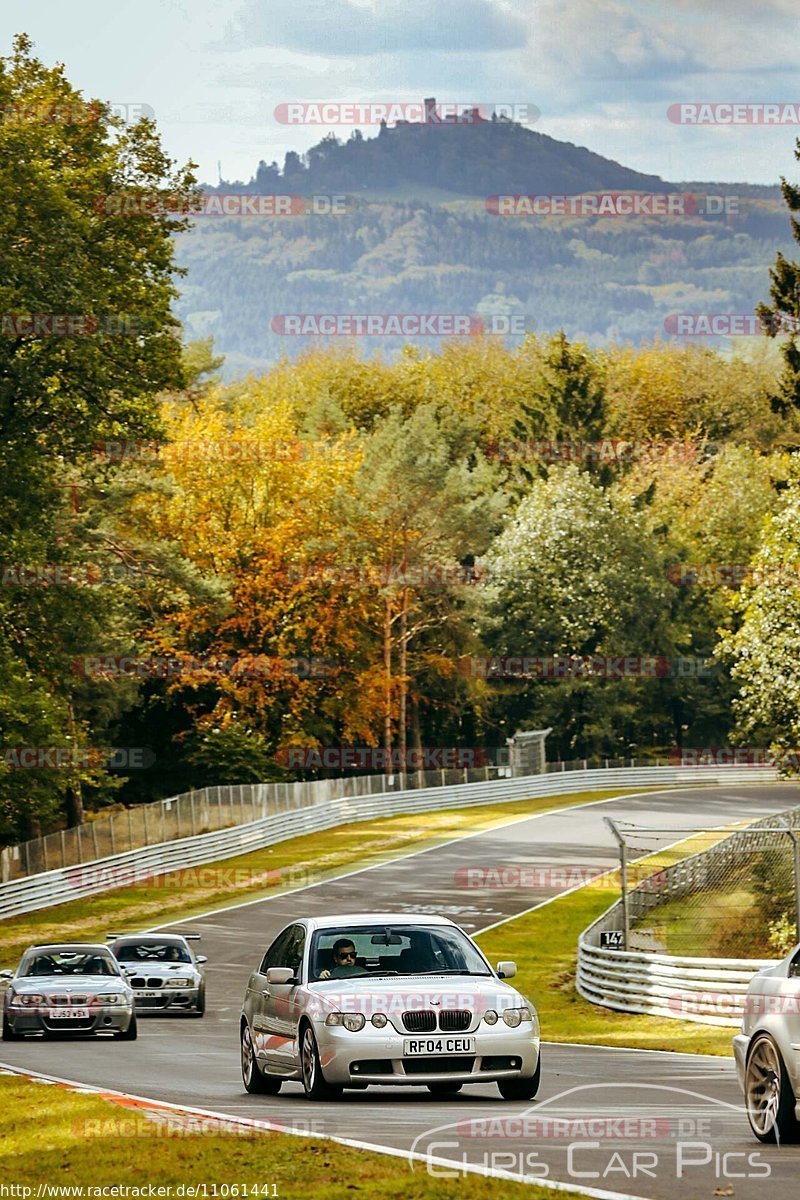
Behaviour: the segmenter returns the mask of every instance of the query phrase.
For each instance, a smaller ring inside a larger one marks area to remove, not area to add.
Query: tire
[[[3,1018],[2,1029],[2,1040],[7,1042],[23,1040],[23,1036],[21,1033],[15,1032],[8,1019],[4,1014]]]
[[[191,1011],[193,1016],[200,1017],[204,1016],[206,1004],[205,999],[205,984],[203,983],[200,987],[197,1001],[195,1009]]]
[[[342,1086],[332,1085],[325,1081],[321,1067],[316,1039],[311,1026],[306,1023],[301,1032],[301,1068],[302,1080],[306,1098],[313,1101],[332,1100],[340,1098],[343,1090]]]
[[[242,1075],[244,1085],[247,1092],[251,1094],[260,1094],[277,1095],[281,1087],[281,1079],[264,1075],[256,1060],[255,1053],[248,1023],[242,1022],[240,1038]]]
[[[131,1018],[128,1028],[124,1031],[116,1034],[117,1039],[128,1041],[137,1040],[137,1022],[135,1012]]]
[[[461,1091],[464,1083],[456,1082],[451,1083],[442,1081],[427,1084],[427,1089],[434,1095],[446,1095],[455,1094]]]
[[[511,1101],[516,1101],[533,1099],[538,1092],[541,1078],[541,1054],[535,1071],[532,1076],[498,1081],[498,1088],[503,1099]]]
[[[764,1032],[756,1036],[750,1046],[747,1057],[744,1088],[748,1119],[752,1130],[758,1140],[765,1143],[797,1143],[800,1139],[800,1125],[795,1116],[795,1098],[782,1056],[773,1038]]]

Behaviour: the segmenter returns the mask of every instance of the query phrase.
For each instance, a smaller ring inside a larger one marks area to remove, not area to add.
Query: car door
[[[269,986],[265,972],[269,967],[283,965],[283,957],[293,926],[290,926],[280,932],[266,952],[258,968],[250,978],[245,1006],[249,1016],[252,1039],[258,1061],[263,1065],[267,1057],[268,1041],[269,1036],[268,1031],[266,1007],[269,996]]]
[[[267,1035],[266,1048],[266,1061],[268,1069],[280,1073],[288,1073],[294,1070],[297,1064],[296,1044],[301,1005],[299,982],[305,948],[306,930],[302,924],[295,924],[286,931],[288,936],[278,949],[276,956],[280,961],[270,962],[266,965],[289,968],[293,971],[296,982],[287,984],[265,984],[263,1002],[264,1031]]]

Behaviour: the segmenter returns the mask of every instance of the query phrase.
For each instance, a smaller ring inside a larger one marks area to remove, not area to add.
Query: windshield
[[[117,958],[120,962],[131,963],[147,963],[151,962],[168,963],[191,963],[191,956],[187,949],[173,943],[157,942],[144,942],[140,943],[122,945],[115,952]]]
[[[120,974],[119,968],[110,953],[96,952],[49,951],[35,954],[23,960],[19,974],[24,977],[37,976],[81,976],[96,975],[114,976]]]
[[[399,924],[333,928],[315,932],[311,948],[309,980],[352,978],[360,976],[403,975],[462,974],[489,976],[488,966],[463,931],[451,926],[411,926]]]

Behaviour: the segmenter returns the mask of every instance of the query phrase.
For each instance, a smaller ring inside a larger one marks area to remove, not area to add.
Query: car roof
[[[298,918],[304,920],[310,929],[337,928],[341,926],[353,927],[361,925],[389,924],[454,926],[455,924],[450,918],[433,914],[369,913],[356,913],[334,914],[329,916]]]
[[[110,949],[106,944],[84,943],[54,943],[50,944],[34,944],[26,949],[25,954],[34,953],[90,953],[95,954],[99,953],[110,954]]]
[[[190,948],[186,940],[182,935],[151,933],[146,934],[130,935],[122,935],[116,938],[109,944],[113,945],[128,944],[136,944],[157,942],[163,944],[173,944],[180,945],[186,948]]]

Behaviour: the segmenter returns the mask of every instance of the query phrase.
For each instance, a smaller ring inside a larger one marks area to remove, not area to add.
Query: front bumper
[[[744,1090],[745,1072],[747,1052],[750,1041],[750,1037],[742,1033],[738,1033],[733,1038],[733,1046],[736,1071],[740,1088]]]
[[[322,1071],[327,1082],[336,1085],[362,1084],[396,1086],[417,1086],[440,1082],[473,1084],[528,1077],[535,1073],[539,1058],[539,1039],[532,1022],[526,1022],[517,1029],[484,1027],[475,1032],[453,1035],[457,1038],[475,1038],[475,1053],[405,1057],[403,1052],[405,1040],[416,1035],[399,1033],[391,1028],[372,1032],[368,1027],[354,1033],[337,1026],[328,1026],[314,1022]]]
[[[200,999],[201,985],[197,984],[178,988],[148,989],[134,989],[134,1001],[137,1015],[142,1015],[170,1010],[192,1010],[197,1008]]]
[[[132,1005],[93,1005],[88,1008],[88,1018],[52,1018],[47,1011],[29,1013],[21,1009],[17,1010],[10,1006],[5,1011],[13,1032],[18,1033],[40,1033],[83,1034],[103,1032],[126,1032],[135,1013]]]

